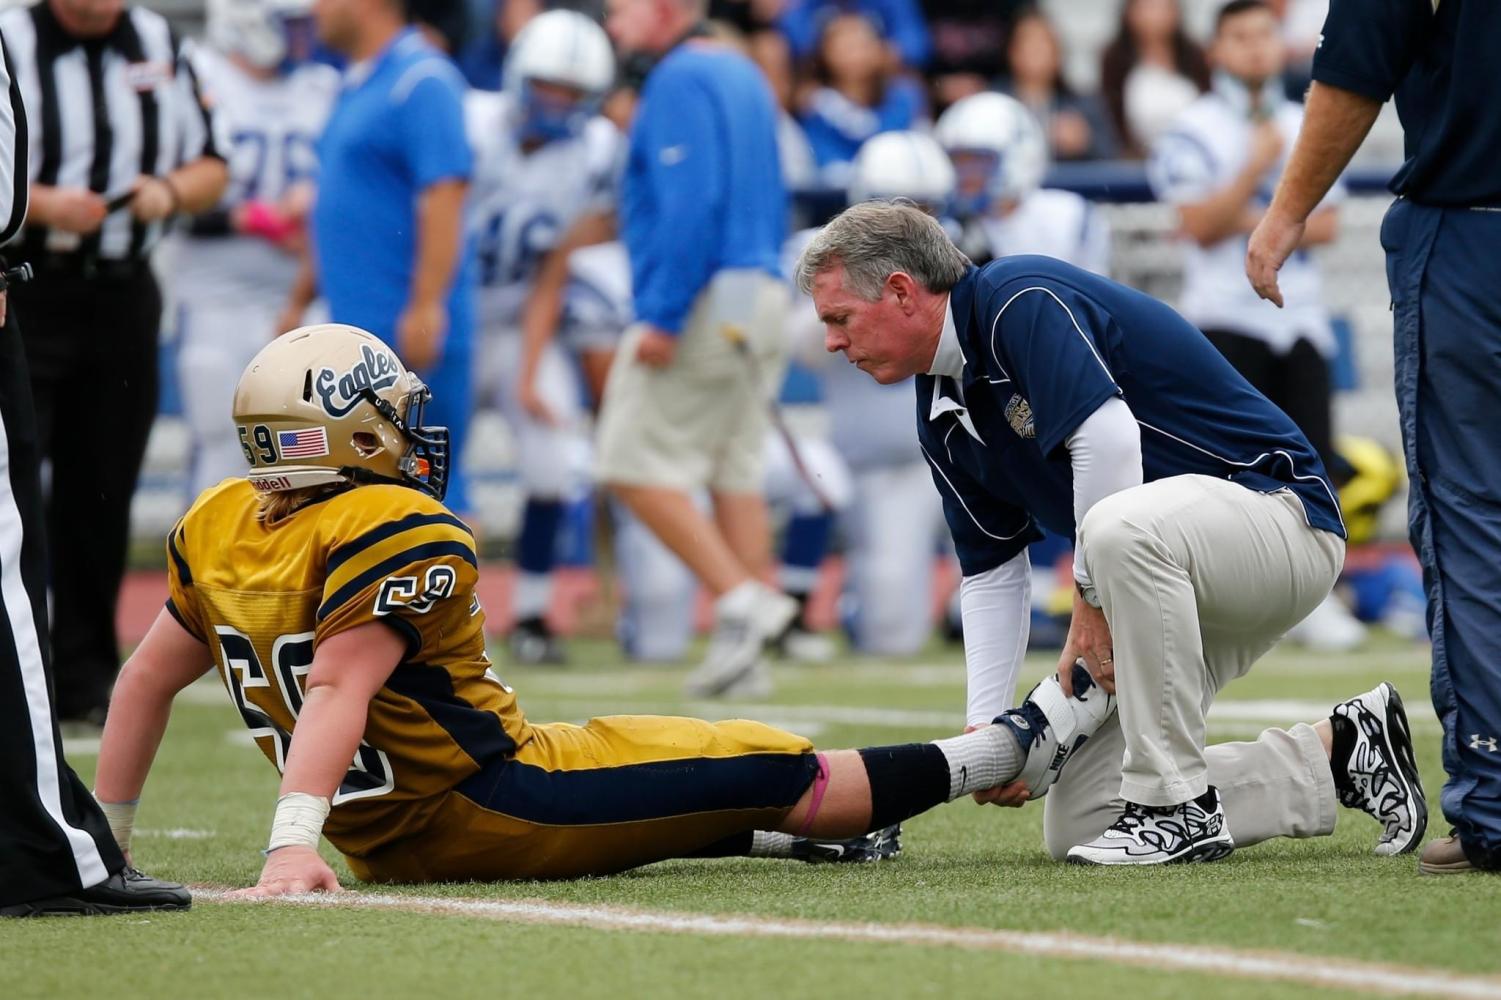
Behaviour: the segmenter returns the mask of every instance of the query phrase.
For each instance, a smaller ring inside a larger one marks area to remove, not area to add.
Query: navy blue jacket
[[[1009,256],[968,272],[952,291],[949,305],[965,360],[962,377],[918,375],[916,393],[919,442],[930,464],[965,576],[985,572],[1009,560],[1039,535],[1038,524],[1066,537],[1074,534],[1072,470],[1065,442],[1086,418],[1111,397],[1121,396],[1140,424],[1144,481],[1189,474],[1226,478],[1259,492],[1291,489],[1302,502],[1309,526],[1345,536],[1337,499],[1316,452],[1290,418],[1252,387],[1194,327],[1165,305],[1140,292],[1050,257]]]

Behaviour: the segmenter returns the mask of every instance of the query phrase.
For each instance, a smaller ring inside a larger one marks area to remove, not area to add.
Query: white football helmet
[[[268,69],[278,67],[291,53],[290,34],[298,21],[305,22],[311,39],[312,0],[206,0],[206,35],[210,44],[222,52],[238,54],[256,66]]]
[[[1041,125],[1025,106],[1012,97],[988,91],[955,101],[938,119],[934,128],[937,140],[955,161],[959,199],[964,203],[966,213],[978,213],[997,201],[1020,199],[1039,187],[1048,165],[1048,151]]]
[[[945,151],[931,136],[915,131],[893,131],[876,134],[862,145],[854,161],[848,195],[851,204],[876,199],[906,198],[933,214],[944,209],[954,194],[956,178],[953,167]]]
[[[524,128],[543,140],[577,135],[615,79],[615,62],[609,37],[595,21],[576,11],[560,9],[542,13],[529,21],[514,40],[503,69],[503,88],[521,110]],[[565,86],[579,91],[580,100],[563,104],[541,98],[529,85],[536,82]]]

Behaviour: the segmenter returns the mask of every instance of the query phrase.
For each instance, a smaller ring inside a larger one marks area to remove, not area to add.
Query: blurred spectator
[[[502,85],[502,65],[511,43],[524,25],[544,8],[542,0],[495,0],[494,13],[489,29],[469,42],[457,55],[458,65],[471,86],[480,89],[498,91]]]
[[[1053,160],[1109,159],[1116,154],[1116,137],[1097,98],[1076,94],[1064,78],[1061,42],[1051,21],[1039,8],[1031,7],[1021,12],[1013,24],[1006,46],[1006,75],[999,89],[1018,99],[1042,125]]]
[[[1026,0],[923,0],[923,11],[932,39],[932,55],[925,69],[930,82],[936,111],[941,111],[956,101],[987,89],[996,70],[997,56],[1005,47],[1012,13]]]
[[[840,188],[846,184],[851,164],[862,143],[879,132],[910,129],[924,114],[924,98],[917,83],[893,73],[874,25],[862,15],[840,14],[828,21],[820,37],[813,68],[816,87],[804,98],[799,117],[825,184]]]
[[[1158,134],[1209,85],[1209,72],[1205,54],[1184,30],[1179,0],[1123,0],[1118,33],[1102,54],[1101,91],[1121,145],[1121,155],[1142,158]]]
[[[924,69],[929,59],[931,40],[917,0],[787,0],[776,24],[788,40],[795,58],[804,59],[813,55],[830,21],[849,14],[862,16],[875,27],[878,38],[890,46],[893,68]]]
[[[1244,279],[1245,239],[1262,218],[1303,121],[1302,107],[1286,100],[1282,85],[1284,55],[1278,22],[1265,0],[1230,0],[1218,14],[1211,51],[1215,68],[1212,91],[1193,102],[1157,141],[1148,172],[1157,198],[1176,206],[1186,240],[1181,310],[1255,388],[1294,420],[1338,485],[1340,462],[1333,450],[1331,427],[1331,384],[1328,361],[1337,348],[1325,305],[1319,266],[1305,248],[1329,242],[1336,236],[1342,188],[1339,184],[1310,217],[1302,244],[1279,272],[1286,308],[1261,300]],[[1346,649],[1359,643],[1365,632],[1332,596],[1288,634],[1296,641],[1322,649]]]
[[[160,14],[113,0],[50,0],[28,7],[11,7],[0,18],[24,97],[31,140],[30,208],[19,256],[34,264],[38,280],[13,288],[9,295],[26,322],[21,332],[30,369],[42,456],[52,468],[46,511],[54,617],[51,640],[56,671],[58,715],[64,720],[101,724],[120,660],[115,631],[116,597],[125,568],[131,502],[156,410],[162,296],[150,264],[151,252],[177,213],[203,211],[218,201],[227,179],[221,135],[179,41]]]
[[[297,280],[278,326],[284,331],[300,324],[303,313],[321,289],[333,321],[365,328],[392,346],[432,389],[434,398],[427,411],[433,423],[450,428],[452,462],[446,503],[461,513],[468,507],[464,481],[458,467],[469,419],[475,272],[472,251],[463,234],[462,211],[473,164],[462,112],[464,81],[454,65],[405,24],[401,0],[320,0],[314,11],[321,41],[350,58],[343,86],[319,144],[320,180],[310,229],[312,252]]]

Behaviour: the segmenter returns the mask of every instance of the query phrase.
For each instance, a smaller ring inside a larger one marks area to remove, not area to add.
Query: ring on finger
[[[1113,663],[1113,658],[1109,657],[1103,657],[1099,659],[1100,666],[1108,665]]]

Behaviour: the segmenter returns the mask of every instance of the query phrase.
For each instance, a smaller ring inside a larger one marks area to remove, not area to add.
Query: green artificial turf
[[[470,916],[199,901],[193,912],[85,920],[16,921],[0,925],[0,997],[342,996],[848,996],[1248,997],[1312,995],[1309,986],[923,944],[718,937],[519,924]],[[1333,838],[1260,844],[1217,864],[1149,870],[1098,870],[1054,864],[1040,849],[1041,806],[1009,811],[962,801],[907,823],[902,857],[877,866],[813,866],[769,860],[674,861],[611,878],[560,883],[379,887],[382,894],[599,903],[653,910],[791,917],[815,921],[908,923],[1104,935],[1144,942],[1220,946],[1501,976],[1501,881],[1487,876],[1419,878],[1413,857],[1379,858],[1369,853],[1378,828],[1364,816],[1344,812]],[[938,647],[906,664],[845,659],[821,667],[778,667],[776,695],[747,709],[682,701],[678,691],[684,670],[623,665],[611,646],[579,643],[573,666],[559,670],[501,670],[538,722],[614,712],[748,714],[809,732],[822,747],[858,746],[948,735],[962,722],[963,667],[957,650]],[[135,861],[151,873],[201,885],[245,886],[257,878],[278,777],[246,740],[222,691],[204,682],[179,703],[138,817]],[[1250,737],[1263,723],[1236,716],[1234,701],[1288,702],[1322,706],[1391,678],[1406,697],[1431,798],[1439,788],[1437,725],[1426,702],[1426,652],[1388,640],[1362,655],[1331,656],[1279,650],[1221,696],[1231,713],[1211,727],[1214,739]],[[87,779],[95,759],[75,752],[72,762]],[[346,887],[360,888],[325,846]],[[1032,678],[1049,668],[1046,656],[1028,663]],[[1435,806],[1431,833],[1446,832]]]

